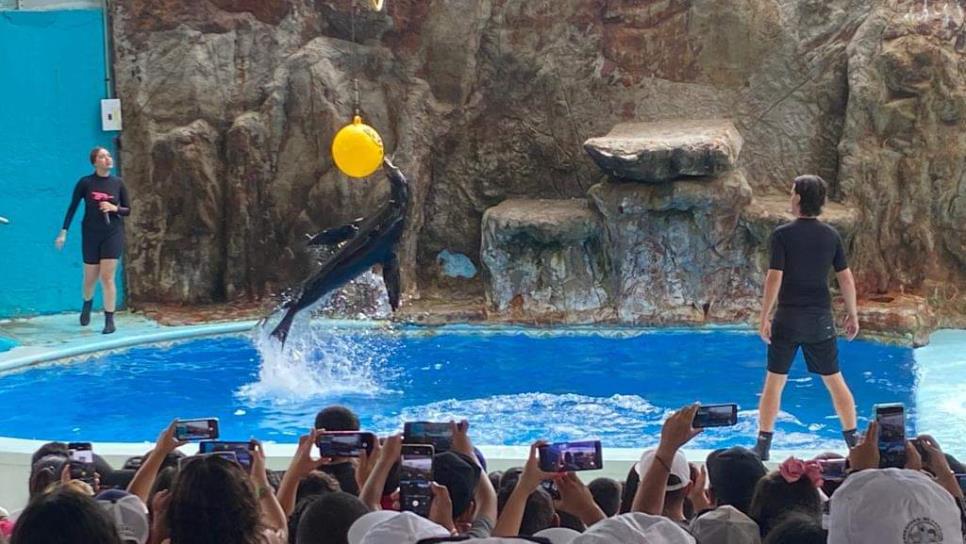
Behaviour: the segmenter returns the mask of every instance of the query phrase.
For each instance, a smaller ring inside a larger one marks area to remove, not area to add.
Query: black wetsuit
[[[772,337],[768,349],[768,370],[778,374],[787,374],[799,346],[802,347],[809,371],[823,375],[839,373],[835,327],[831,311],[831,299],[828,287],[828,274],[830,267],[839,273],[848,267],[841,238],[834,228],[819,220],[806,218],[797,220],[779,227],[771,234],[771,248],[770,269],[784,271],[778,298],[778,307],[772,325]]]
[[[84,264],[98,264],[103,259],[118,259],[123,252],[124,236],[123,217],[130,214],[130,210],[127,192],[121,178],[114,176],[101,177],[94,173],[80,179],[76,184],[71,202],[66,214],[63,226],[64,231],[68,229],[81,200],[85,200],[85,212],[82,221],[82,238],[83,258]],[[107,201],[120,207],[117,212],[105,213],[101,212],[99,207],[100,201]]]

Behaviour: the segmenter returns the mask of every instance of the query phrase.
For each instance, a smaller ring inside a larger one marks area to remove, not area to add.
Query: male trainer
[[[845,440],[850,449],[857,442],[854,398],[840,373],[835,329],[828,286],[828,270],[833,266],[847,310],[844,326],[849,341],[855,338],[859,330],[854,279],[848,266],[841,238],[834,228],[818,219],[826,199],[826,182],[818,176],[804,175],[795,178],[791,193],[791,211],[797,219],[774,229],[770,241],[770,265],[764,285],[759,334],[767,346],[767,373],[759,407],[759,432],[754,450],[762,460],[768,460],[775,422],[788,373],[797,350],[801,347],[809,371],[820,375],[829,392],[841,423]],[[773,319],[771,315],[777,299],[778,306]]]

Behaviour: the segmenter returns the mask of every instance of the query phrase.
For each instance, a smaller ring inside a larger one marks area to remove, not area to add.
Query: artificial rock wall
[[[118,93],[124,102],[123,167],[138,210],[129,228],[128,283],[131,298],[136,301],[201,302],[267,295],[302,278],[312,261],[301,245],[304,235],[363,215],[386,197],[386,184],[378,175],[364,181],[347,180],[334,169],[328,150],[332,135],[351,117],[353,77],[357,77],[363,115],[382,135],[388,151],[414,182],[411,214],[401,248],[405,292],[412,298],[444,286],[452,291],[483,292],[481,280],[444,278],[436,260],[441,251],[464,255],[480,268],[484,212],[508,199],[581,199],[605,177],[581,146],[619,123],[728,117],[745,140],[738,166],[758,203],[785,193],[793,176],[812,172],[830,180],[833,198],[857,213],[851,258],[865,296],[902,292],[922,296],[947,318],[966,315],[962,220],[964,196],[964,16],[957,3],[938,0],[643,0],[635,3],[612,0],[387,0],[387,11],[371,14],[361,2],[314,0],[121,0],[111,3]]]

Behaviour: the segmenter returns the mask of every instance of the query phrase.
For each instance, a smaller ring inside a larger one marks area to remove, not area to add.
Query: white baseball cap
[[[381,520],[370,526],[361,538],[358,544],[414,544],[423,539],[446,537],[451,536],[450,531],[438,524],[409,511],[401,512],[388,511],[390,515],[383,514]],[[360,518],[350,528],[350,534],[356,523],[376,512],[372,512]],[[352,540],[348,541],[353,544]]]
[[[115,524],[122,541],[126,543],[145,544],[148,540],[150,528],[148,517],[148,509],[139,497],[121,490],[107,490],[97,495],[96,499],[98,503],[108,514]]]
[[[534,537],[540,537],[545,538],[553,544],[570,544],[576,537],[580,536],[581,533],[573,529],[562,527],[552,527],[550,528],[544,529],[533,534]]]
[[[869,469],[850,475],[831,497],[828,540],[828,544],[908,544],[912,543],[951,544],[963,544],[959,510],[952,496],[928,476],[918,471],[891,468],[887,469]]]
[[[691,523],[691,533],[703,544],[761,544],[759,527],[757,523],[746,515],[732,506],[725,505],[716,508],[700,516]]]
[[[573,540],[570,544],[695,544],[695,540],[681,527],[670,519],[663,517],[634,512],[605,519],[593,525],[584,533]]]
[[[671,463],[670,470],[670,474],[678,478],[680,483],[667,485],[666,491],[674,491],[683,489],[690,484],[690,468],[687,460],[684,454],[679,451],[677,451]],[[642,479],[651,465],[655,462],[656,454],[657,449],[652,449],[644,451],[639,461],[635,466],[638,476]]]

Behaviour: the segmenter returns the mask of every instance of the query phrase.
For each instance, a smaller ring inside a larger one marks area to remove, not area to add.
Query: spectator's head
[[[78,544],[123,544],[114,523],[93,498],[66,488],[62,488],[36,496],[22,512],[15,524],[10,544],[61,544],[65,543]]]
[[[831,499],[828,538],[829,544],[905,544],[911,542],[962,542],[959,510],[948,492],[926,475],[917,471],[890,468],[877,470],[864,470],[849,476]]]
[[[620,514],[630,513],[632,506],[634,497],[636,493],[639,484],[640,478],[637,471],[637,464],[635,463],[630,469],[625,480],[622,484],[622,492],[621,499]]]
[[[348,532],[353,523],[369,511],[368,507],[356,497],[345,492],[338,491],[325,494],[310,502],[302,514],[298,526],[295,540],[296,544],[348,544]]]
[[[489,472],[488,476],[491,482],[493,489],[499,491],[500,489],[500,482],[504,471],[493,471]]]
[[[702,544],[760,544],[761,540],[758,525],[746,515],[732,506],[724,505],[709,511],[695,519],[691,525],[691,534]]]
[[[454,520],[472,521],[472,517],[475,512],[475,490],[481,474],[481,468],[470,458],[456,452],[450,451],[435,455],[433,462],[433,480],[439,484],[447,487],[453,504],[453,516]]]
[[[182,465],[180,472],[171,489],[171,498],[166,514],[172,544],[254,544],[259,541],[259,509],[254,488],[248,476],[238,464],[218,456],[205,456],[192,459]]]
[[[504,471],[500,479],[499,484],[495,488],[498,492],[507,489],[513,490],[522,472],[522,467],[514,467]]]
[[[359,518],[350,528],[348,534],[348,544],[415,544],[425,539],[434,539],[447,538],[451,536],[448,530],[437,524],[412,512],[391,512],[383,510],[366,514]]]
[[[790,481],[784,477],[780,471],[774,471],[758,481],[749,511],[749,516],[758,523],[762,536],[766,536],[771,529],[777,525],[781,517],[792,512],[798,512],[817,520],[821,520],[821,498],[818,490],[812,480],[806,477],[800,478],[794,481]]]
[[[587,485],[590,491],[596,504],[599,506],[606,516],[610,517],[616,515],[620,509],[621,501],[621,484],[615,480],[601,477],[592,481]]]
[[[709,484],[709,493],[716,506],[730,505],[747,515],[757,482],[768,472],[758,456],[748,449],[736,446],[731,448],[717,450],[708,455],[706,462]]]
[[[685,500],[691,484],[691,468],[686,458],[682,452],[678,451],[671,462],[670,471],[667,481],[665,494],[664,515],[677,519],[683,517]],[[644,452],[636,467],[639,478],[643,479],[651,465],[656,462],[656,450],[652,449]]]
[[[31,465],[35,465],[41,458],[52,455],[59,456],[65,458],[69,458],[69,450],[66,443],[58,442],[49,442],[44,444],[32,454]]]
[[[32,464],[31,471],[28,483],[28,492],[31,499],[45,492],[50,485],[60,480],[60,476],[64,466],[68,461],[67,457],[57,454],[53,454],[40,457]]]
[[[549,494],[543,488],[539,488],[528,496],[522,518],[519,531],[520,535],[528,536],[545,529],[558,526],[560,521],[554,507],[553,500]],[[498,495],[498,506],[501,511],[512,493],[514,488],[503,488]]]
[[[783,517],[780,522],[772,529],[764,540],[764,544],[827,544],[827,533],[821,526],[821,522],[813,517],[797,513],[793,513]]]
[[[820,177],[815,175],[802,175],[794,179],[792,194],[792,202],[793,210],[797,208],[801,216],[816,217],[822,213],[821,212],[826,200],[827,186],[826,182]]]
[[[690,544],[695,544],[695,539],[676,523],[665,517],[634,512],[605,519],[593,525],[584,533],[573,540],[571,544],[600,544],[633,543]]]
[[[125,544],[145,544],[148,539],[150,526],[148,516],[148,508],[137,496],[121,490],[111,489],[98,494],[95,498],[100,506],[108,513],[108,517],[114,521],[120,537]]]
[[[148,499],[149,506],[153,501],[154,496],[159,492],[167,490],[170,490],[178,473],[178,469],[175,467],[167,467],[160,470],[149,492]]]
[[[296,494],[296,503],[309,496],[341,491],[340,483],[331,475],[321,471],[312,471],[299,482]]]
[[[325,408],[318,412],[315,419],[315,428],[330,431],[358,431],[360,427],[359,419],[353,411],[346,407],[338,405],[334,405]]]

